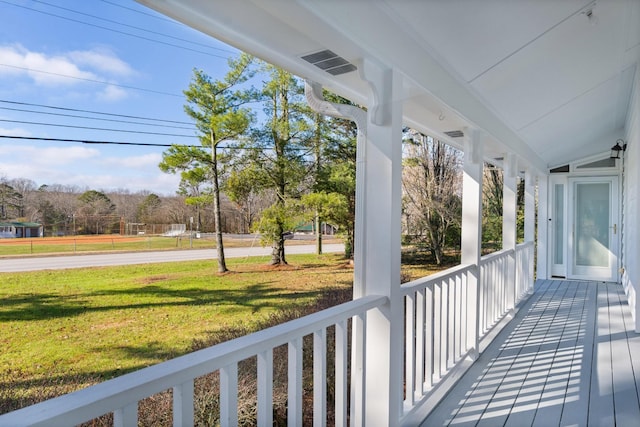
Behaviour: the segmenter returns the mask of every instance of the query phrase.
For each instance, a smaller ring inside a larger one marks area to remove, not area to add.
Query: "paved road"
[[[185,261],[208,259],[215,259],[217,254],[215,249],[183,249],[185,250],[101,254],[39,257],[0,259],[0,272],[16,272],[42,270],[50,270],[105,266]],[[241,248],[225,248],[225,258],[233,258],[270,255],[271,247],[243,247]],[[286,254],[302,254],[315,252],[315,245],[296,245],[286,247]],[[323,244],[323,252],[327,253],[344,251],[344,244]]]

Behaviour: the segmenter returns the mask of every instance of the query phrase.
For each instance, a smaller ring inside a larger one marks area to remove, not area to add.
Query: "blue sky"
[[[193,68],[202,69],[214,78],[221,78],[227,70],[227,59],[238,54],[235,49],[154,12],[130,0],[0,0],[0,136],[10,136],[146,143],[197,143],[191,121],[183,111],[184,101],[182,92],[189,84]],[[52,184],[74,185],[99,190],[127,189],[133,192],[144,190],[169,195],[177,190],[179,178],[160,172],[157,166],[164,148],[116,145],[100,145],[75,142],[50,142],[0,137],[0,177],[32,179],[37,185]],[[150,135],[141,132],[182,135],[186,136]],[[112,129],[108,130],[82,129],[78,127]],[[110,121],[90,119],[85,117],[102,118]]]

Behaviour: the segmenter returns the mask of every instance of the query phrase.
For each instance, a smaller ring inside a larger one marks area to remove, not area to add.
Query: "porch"
[[[640,351],[640,336],[635,333],[622,286],[614,283],[548,280],[541,280],[536,283],[534,295],[526,302],[512,321],[505,327],[472,367],[424,422],[424,426],[454,425],[471,426],[556,426],[560,425],[595,426],[637,426],[640,419],[640,362],[632,357]]]
[[[640,2],[521,2],[511,9],[499,4],[444,2],[373,2],[364,9],[361,2],[235,2],[141,0],[168,15],[308,79],[308,98],[316,111],[356,121],[358,128],[354,300],[326,311],[160,364],[42,404],[0,416],[0,425],[72,425],[112,411],[116,426],[136,426],[139,400],[172,389],[174,425],[194,425],[194,379],[215,371],[220,375],[220,424],[237,425],[239,361],[257,358],[257,425],[272,425],[273,349],[287,346],[288,425],[302,425],[304,337],[313,337],[313,425],[327,425],[327,408],[332,406],[336,425],[436,425],[444,423],[494,424],[526,421],[605,425],[633,423],[640,419],[638,405],[638,345],[621,286],[588,282],[541,282],[533,298],[534,241],[537,237],[537,278],[555,275],[550,257],[558,226],[570,211],[554,212],[554,174],[593,174],[576,163],[578,155],[608,160],[608,149],[617,139],[629,147],[606,174],[617,177],[607,200],[620,210],[610,210],[599,243],[613,242],[606,265],[610,280],[621,280],[628,294],[636,330],[640,332],[640,304],[638,259],[640,134],[640,55]],[[464,151],[462,202],[462,266],[400,286],[402,127],[406,124]],[[485,160],[504,170],[502,251],[481,258],[482,173]],[[516,245],[516,177],[525,179],[525,243]],[[321,97],[324,86],[367,108],[328,104]],[[327,71],[309,59],[321,55],[335,55],[345,69]],[[335,365],[335,399],[327,399],[327,365]],[[327,355],[328,331],[335,334],[335,354]],[[566,273],[588,277],[563,258]],[[567,249],[558,252],[580,259]],[[513,315],[517,319],[499,332]]]

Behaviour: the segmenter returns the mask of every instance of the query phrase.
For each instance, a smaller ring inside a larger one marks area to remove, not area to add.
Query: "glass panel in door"
[[[578,181],[574,183],[573,248],[573,272],[575,276],[595,279],[614,280],[617,246],[617,236],[616,203],[613,180],[599,180],[590,182],[586,181]]]
[[[552,187],[552,201],[551,230],[551,237],[552,241],[551,250],[551,276],[565,278],[567,274],[565,261],[566,257],[566,245],[565,212],[566,188],[564,183],[555,183]]]
[[[609,183],[577,183],[576,188],[576,221],[575,225],[576,241],[576,265],[581,266],[605,267],[609,266],[610,239],[609,234],[610,212]]]

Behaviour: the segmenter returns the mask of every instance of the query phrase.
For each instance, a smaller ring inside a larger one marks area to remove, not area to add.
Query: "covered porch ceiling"
[[[404,75],[404,115],[406,124],[461,148],[462,138],[448,135],[452,131],[464,131],[465,126],[481,128],[486,136],[485,154],[488,159],[501,159],[506,151],[514,152],[520,159],[519,167],[545,172],[550,168],[587,156],[607,151],[623,135],[631,91],[635,69],[640,59],[640,0],[573,0],[551,1],[519,0],[372,0],[139,0],[144,4],[216,38],[303,77],[321,83],[332,91],[363,105],[368,105],[369,89],[356,71],[330,73],[305,60],[305,56],[328,49],[357,67],[366,59],[385,67],[393,67]]]

